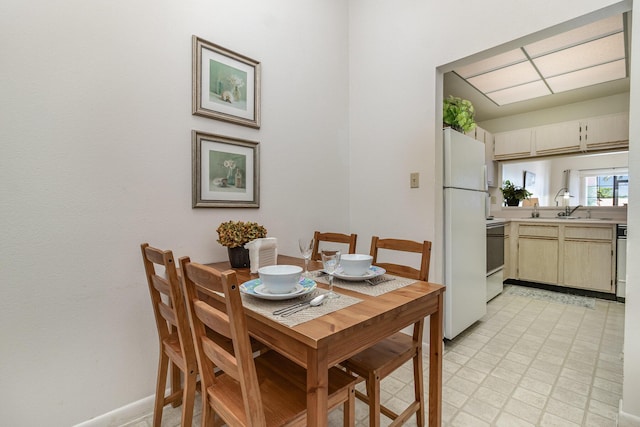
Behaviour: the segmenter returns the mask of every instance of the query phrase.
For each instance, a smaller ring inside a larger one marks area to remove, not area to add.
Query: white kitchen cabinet
[[[581,121],[582,133],[582,150],[591,151],[615,148],[624,148],[628,147],[629,135],[629,113],[620,113],[606,116],[595,117]]]
[[[579,152],[581,149],[581,124],[578,120],[550,125],[537,127],[535,129],[535,155],[546,155]]]
[[[629,112],[620,113],[529,128],[499,133],[494,134],[495,154],[495,160],[503,160],[562,154],[599,151],[613,149],[628,148],[629,132]]]
[[[494,159],[494,138],[493,134],[478,126],[477,126],[472,130],[464,134],[467,135],[485,144],[485,162],[487,173],[487,185],[490,187],[495,187],[499,186],[498,177],[498,164]]]
[[[505,234],[505,278],[592,290],[607,293],[614,293],[616,236],[614,224],[567,224],[566,221],[559,220],[551,223],[538,223],[527,221],[512,221],[509,235]],[[507,249],[511,254],[507,257]]]
[[[519,226],[518,235],[518,255],[517,259],[518,271],[518,279],[526,281],[554,284],[558,284],[558,277],[559,227],[554,225],[533,225],[523,224]]]
[[[563,275],[562,286],[590,289],[610,293],[614,291],[615,251],[615,231],[614,226],[591,227],[571,226],[565,226],[564,237],[563,264]]]
[[[502,160],[531,157],[533,154],[532,149],[533,133],[534,133],[532,128],[523,129],[498,133],[494,134],[494,156],[495,160]]]

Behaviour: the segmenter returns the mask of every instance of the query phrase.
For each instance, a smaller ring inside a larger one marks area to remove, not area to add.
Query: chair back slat
[[[348,253],[351,254],[356,253],[357,234],[346,234],[330,232],[322,233],[318,231],[314,231],[314,242],[311,260],[321,261],[320,250],[321,252],[320,242],[327,242],[344,244],[348,245]]]
[[[164,295],[170,296],[170,286],[168,280],[159,276],[155,273],[151,278],[154,288],[159,292]]]
[[[207,327],[221,335],[232,339],[232,335],[229,318],[226,313],[213,309],[206,303],[199,301],[194,306],[195,311],[199,318]]]
[[[219,368],[240,383],[240,374],[237,363],[237,359],[231,356],[231,354],[211,339],[205,337],[202,341],[203,353]]]
[[[157,304],[157,306],[159,311],[162,317],[170,324],[177,327],[177,322],[175,314],[173,309],[163,302],[162,301]],[[189,338],[191,337],[186,337]]]
[[[217,406],[220,402],[208,402],[213,397],[207,392],[217,381],[213,369],[217,367],[239,382],[242,392],[244,408],[248,426],[265,426],[264,410],[243,307],[235,271],[229,270],[224,272],[199,264],[190,262],[189,257],[181,258],[180,263],[183,273],[183,284],[188,312],[200,368],[203,393],[208,400],[202,404]],[[233,353],[211,341],[207,336],[207,330],[224,335],[230,335],[233,345]],[[224,298],[224,308],[217,304],[210,304],[206,301],[201,300],[202,290],[221,292]]]
[[[420,242],[402,239],[381,239],[377,236],[372,236],[370,255],[373,257],[372,264],[384,268],[388,273],[418,280],[428,280],[430,264],[431,246],[431,241],[426,241]],[[394,263],[379,261],[379,249],[415,253],[420,254],[420,268],[415,268],[411,266]]]

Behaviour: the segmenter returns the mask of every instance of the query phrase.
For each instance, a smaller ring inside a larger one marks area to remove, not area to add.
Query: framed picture
[[[261,66],[259,62],[204,40],[194,35],[192,39],[192,65],[193,69],[192,96],[192,113],[198,115],[256,128],[260,128],[260,86]]]
[[[535,173],[528,171],[524,171],[524,184],[523,188],[527,188],[532,189],[535,185],[535,180],[536,176]]]
[[[200,132],[193,130],[192,135],[192,207],[244,207],[259,208],[259,143],[251,141]]]

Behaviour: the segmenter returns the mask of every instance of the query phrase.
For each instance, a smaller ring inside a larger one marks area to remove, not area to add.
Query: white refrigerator
[[[445,247],[444,258],[445,262],[444,279],[446,290],[445,294],[444,337],[451,340],[486,314],[486,224],[485,207],[487,191],[484,144],[470,137],[448,128],[444,131],[444,235]]]

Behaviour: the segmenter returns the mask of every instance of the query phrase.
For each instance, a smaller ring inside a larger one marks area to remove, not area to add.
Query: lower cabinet
[[[591,289],[604,292],[614,292],[615,254],[615,234],[612,227],[574,227],[566,226],[565,233],[563,259],[563,278],[562,282],[563,286]]]
[[[519,278],[521,280],[553,284],[558,282],[558,240],[522,237],[519,237],[519,244],[518,264]]]
[[[615,225],[609,224],[580,225],[576,224],[537,224],[512,222],[509,237],[505,239],[505,252],[510,249],[509,261],[505,257],[505,277],[520,280],[613,293],[615,272]]]

